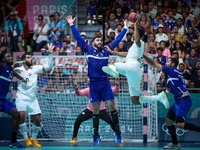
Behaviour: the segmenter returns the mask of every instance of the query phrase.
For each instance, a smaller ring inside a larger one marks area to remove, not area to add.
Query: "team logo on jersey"
[[[13,74],[11,70],[10,73],[8,69],[7,72],[9,75],[9,77],[7,78],[12,79],[13,78]]]
[[[30,76],[33,74],[31,73],[27,74]]]

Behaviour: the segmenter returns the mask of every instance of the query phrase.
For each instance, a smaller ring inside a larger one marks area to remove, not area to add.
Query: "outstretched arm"
[[[162,70],[162,65],[154,61],[154,60],[147,56],[143,54],[144,59],[151,65],[155,67],[160,70]]]
[[[22,78],[14,69],[13,71],[13,75],[20,80],[26,84],[27,84],[27,81]]]
[[[71,30],[75,38],[82,49],[85,49],[87,43],[81,38],[73,23],[75,21],[76,17],[74,18],[73,19],[71,15],[66,18],[69,24],[70,24]]]
[[[44,65],[43,64],[43,69],[41,70],[46,71],[52,68],[53,66],[53,54],[52,56],[53,49],[54,47],[52,43],[50,45],[48,42],[47,46],[48,48],[47,52],[49,52],[49,56],[48,63]]]
[[[119,56],[126,57],[126,56],[128,52],[122,52],[112,51],[107,45],[103,47],[105,47],[105,48],[108,52]]]
[[[137,25],[139,20],[139,16],[137,16],[137,20],[134,24],[134,38],[136,39],[134,39],[137,46],[139,49],[141,46],[141,45],[139,33],[137,28],[138,26]]]
[[[124,36],[128,29],[129,25],[127,20],[125,20],[124,23],[124,28],[123,29],[113,42],[111,42],[108,46],[112,49],[110,50],[115,50],[113,49],[117,46]]]
[[[82,90],[79,90],[79,86],[78,85],[74,85],[75,93],[77,96],[85,96],[89,97],[89,88],[86,88]]]

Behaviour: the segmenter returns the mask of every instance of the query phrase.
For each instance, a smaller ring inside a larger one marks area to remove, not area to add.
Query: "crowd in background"
[[[104,43],[107,44],[115,40],[116,36],[123,30],[124,20],[128,19],[130,13],[135,12],[140,16],[139,25],[145,29],[145,35],[143,39],[145,43],[145,47],[144,51],[157,56],[157,62],[164,65],[169,57],[177,58],[179,62],[178,68],[183,74],[186,84],[188,88],[200,88],[200,7],[200,1],[194,0],[185,1],[183,0],[130,0],[122,1],[124,0],[110,0],[110,4],[106,10],[105,26],[104,33],[105,31]],[[49,16],[50,24],[44,24],[42,15],[38,15],[38,22],[34,28],[34,34],[32,42],[28,45],[26,39],[23,39],[23,24],[19,20],[16,13],[12,12],[9,17],[9,20],[6,21],[5,32],[7,43],[4,42],[5,40],[1,31],[0,32],[0,48],[1,52],[6,51],[10,45],[11,52],[23,51],[28,52],[34,51],[39,52],[46,52],[46,43],[51,42],[55,45],[54,52],[60,52],[75,55],[85,55],[76,41],[72,42],[70,34],[64,35],[64,22],[60,19],[60,15],[57,11],[53,15]],[[54,77],[60,79],[62,75],[67,75],[67,79],[61,86],[66,86],[66,84],[73,87],[74,76],[78,73],[82,73],[81,77],[85,78],[87,71],[80,69],[76,70],[76,66],[80,66],[81,61],[77,61],[75,65],[71,64],[70,60],[66,61],[60,57],[55,64],[57,70],[63,67],[62,72],[56,71],[59,73]],[[86,22],[90,25],[94,25],[103,23],[99,19],[98,15],[102,13],[97,0],[88,0],[87,7],[87,18]],[[128,52],[134,41],[133,37],[134,29],[132,25],[122,40],[113,51]],[[157,84],[158,92],[167,89],[165,77],[163,73],[157,72],[161,74]],[[80,35],[88,44],[93,45],[93,41],[88,40],[85,32],[81,32]],[[94,36],[103,36],[103,30],[96,32]],[[68,65],[74,65],[71,70],[67,69]],[[88,85],[88,80],[84,80],[84,85]],[[200,92],[200,90],[193,90],[189,92]],[[54,81],[49,80],[47,84],[47,87],[49,83]]]

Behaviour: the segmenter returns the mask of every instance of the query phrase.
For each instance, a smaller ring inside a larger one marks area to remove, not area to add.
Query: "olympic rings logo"
[[[176,129],[176,135],[181,136],[185,133],[189,131],[188,130],[177,128]],[[167,128],[166,124],[165,122],[162,126],[162,130],[168,134],[169,136],[170,134]],[[174,124],[175,126],[175,123]]]

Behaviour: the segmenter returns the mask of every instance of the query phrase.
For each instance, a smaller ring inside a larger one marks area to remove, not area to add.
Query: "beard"
[[[94,47],[98,48],[96,49],[98,50],[102,50],[102,44],[95,44],[94,42]]]
[[[13,65],[13,61],[9,62],[6,62],[6,63],[8,66]]]
[[[25,64],[29,67],[33,66],[32,65],[32,61],[31,63],[26,61]]]

